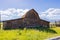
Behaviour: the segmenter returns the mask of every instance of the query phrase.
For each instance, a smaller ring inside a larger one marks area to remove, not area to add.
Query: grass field
[[[45,30],[39,29],[29,29],[23,28],[25,29],[19,29],[7,30],[0,30],[0,40],[42,40],[53,37],[58,36],[60,35],[60,27],[54,27],[56,28],[44,29]]]

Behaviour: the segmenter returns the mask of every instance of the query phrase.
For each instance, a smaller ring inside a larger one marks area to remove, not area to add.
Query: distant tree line
[[[55,25],[57,26],[60,26],[60,21],[55,21]]]
[[[50,22],[50,27],[60,27],[60,21],[56,21],[51,23]]]

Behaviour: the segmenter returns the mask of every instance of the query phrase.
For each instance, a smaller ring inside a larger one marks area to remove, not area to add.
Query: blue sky
[[[18,18],[23,15],[25,12],[29,10],[32,9],[32,8],[35,9],[39,13],[39,15],[41,18],[45,20],[48,20],[48,21],[55,21],[55,20],[60,20],[59,16],[60,17],[60,12],[59,11],[60,11],[60,0],[0,0],[0,15],[1,15],[1,20],[7,20],[8,19]],[[18,9],[20,12],[16,12]],[[13,12],[11,12],[11,9]],[[17,15],[20,15],[20,16],[17,16]],[[8,13],[9,15],[7,15]],[[13,14],[12,16],[11,14]],[[21,11],[22,10],[22,12]],[[27,10],[25,11],[25,10]],[[9,13],[10,13],[10,14]],[[13,16],[14,15],[14,16]],[[54,16],[53,16],[54,15]],[[2,17],[3,16],[3,17]]]
[[[33,8],[37,10],[43,11],[48,9],[49,8],[60,8],[60,4],[59,6],[60,2],[60,0],[0,0],[0,9],[1,9],[14,8],[27,9],[25,8],[29,9]]]

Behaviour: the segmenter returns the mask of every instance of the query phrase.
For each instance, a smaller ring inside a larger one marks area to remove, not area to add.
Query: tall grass
[[[41,31],[40,31],[36,29],[22,29],[24,30],[20,29],[15,29],[17,30],[0,30],[0,40],[44,40],[44,39],[56,36],[60,35],[60,33],[57,31],[55,32],[58,32],[57,34],[48,32],[43,31],[45,32]],[[55,29],[54,28],[54,30],[55,30]]]

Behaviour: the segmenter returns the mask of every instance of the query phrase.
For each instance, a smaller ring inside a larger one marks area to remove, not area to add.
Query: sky
[[[60,20],[60,0],[0,0],[0,21],[8,20],[15,19],[23,17],[21,16],[23,15],[28,11],[31,9],[35,9],[38,13],[40,18],[51,22],[53,21]]]

